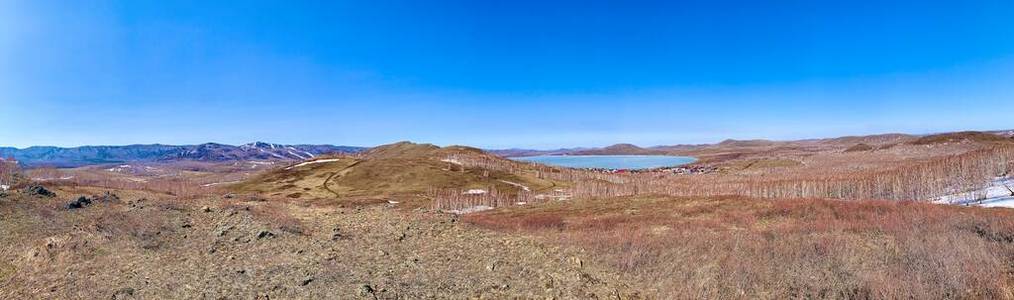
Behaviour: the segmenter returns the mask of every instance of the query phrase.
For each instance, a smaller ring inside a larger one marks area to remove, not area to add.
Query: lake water
[[[644,155],[572,155],[568,156],[556,155],[546,155],[542,156],[515,157],[510,159],[522,161],[534,162],[549,165],[574,168],[593,168],[616,169],[645,169],[676,166],[682,165],[694,162],[696,159],[692,157],[678,156]]]

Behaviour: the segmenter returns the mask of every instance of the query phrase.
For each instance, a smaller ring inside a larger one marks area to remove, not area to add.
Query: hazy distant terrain
[[[26,166],[40,166],[73,167],[88,165],[145,161],[164,161],[185,160],[217,162],[251,160],[302,160],[329,153],[354,153],[366,149],[362,147],[323,145],[285,145],[258,142],[238,146],[210,143],[195,145],[162,145],[86,146],[69,148],[37,146],[20,149],[9,147],[0,148],[0,156],[13,157]]]

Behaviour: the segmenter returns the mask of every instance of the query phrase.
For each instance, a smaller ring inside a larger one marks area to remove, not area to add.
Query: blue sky
[[[892,132],[924,133],[955,130],[1014,129],[1014,1],[910,1],[886,3],[879,1],[685,1],[636,2],[626,1],[499,1],[364,1],[360,2],[224,1],[0,1],[0,146],[161,143],[180,144],[211,142],[238,144],[258,140],[282,143],[324,143],[368,146],[403,140],[494,148],[600,146],[623,142],[647,145],[715,142],[728,138],[792,139]]]

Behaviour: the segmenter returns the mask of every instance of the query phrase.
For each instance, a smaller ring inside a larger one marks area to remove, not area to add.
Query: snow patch
[[[237,183],[241,181],[227,181],[225,182],[220,182],[204,184],[201,186],[205,187],[209,187],[217,185],[226,184]]]
[[[985,187],[970,191],[942,196],[934,199],[933,203],[944,204],[989,207],[1001,207],[1014,208],[1014,178],[997,178]]]
[[[479,212],[493,209],[493,207],[484,205],[477,205],[479,206],[474,206],[462,209],[450,210],[445,212],[461,215],[459,214],[465,214]]]
[[[453,159],[448,158],[446,159],[441,159],[441,161],[450,163],[458,165],[463,165],[460,161]]]
[[[499,180],[500,182],[514,186],[522,189],[525,191],[531,191],[530,188],[522,184],[504,180]]]
[[[480,189],[470,189],[461,193],[464,195],[477,195],[486,194],[487,192],[486,190]]]
[[[300,163],[292,166],[286,167],[285,170],[287,170],[308,165],[314,164],[332,162],[339,161],[342,159],[322,159],[318,160],[310,161]]]

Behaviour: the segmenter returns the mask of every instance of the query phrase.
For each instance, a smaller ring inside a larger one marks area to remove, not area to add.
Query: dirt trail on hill
[[[237,202],[232,199],[209,198],[190,201],[141,199],[152,195],[119,194],[122,200],[97,202],[80,209],[68,210],[62,207],[69,194],[63,192],[54,200],[12,196],[0,200],[0,298],[125,299],[212,299],[229,298],[252,299],[374,299],[529,298],[595,299],[640,298],[633,288],[616,275],[589,264],[579,253],[546,245],[529,238],[481,230],[458,222],[454,216],[418,211],[407,211],[378,206],[359,208],[339,208],[266,201]]]
[[[357,160],[348,166],[339,170],[328,176],[325,180],[322,185],[323,188],[328,191],[335,195],[335,197],[341,197],[341,195],[337,192],[331,189],[328,185],[329,183],[334,177],[344,171],[349,169],[357,165],[363,161],[361,160]]]

